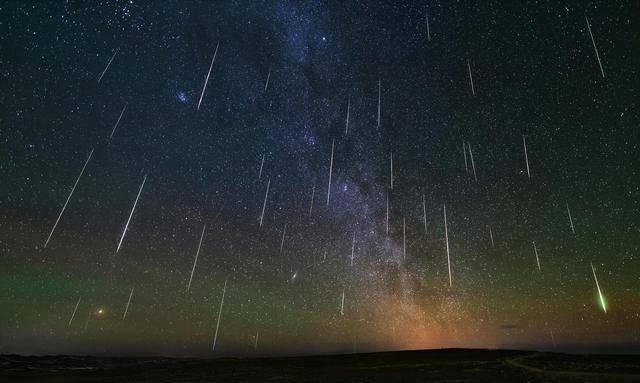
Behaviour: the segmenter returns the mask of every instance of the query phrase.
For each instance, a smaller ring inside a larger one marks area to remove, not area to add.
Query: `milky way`
[[[0,287],[4,293],[0,329],[0,352],[197,356],[295,354],[449,347],[500,347],[588,351],[639,350],[639,147],[640,54],[637,4],[601,1],[565,6],[486,2],[248,2],[70,3],[13,2],[1,6],[2,79],[0,127],[2,186]]]

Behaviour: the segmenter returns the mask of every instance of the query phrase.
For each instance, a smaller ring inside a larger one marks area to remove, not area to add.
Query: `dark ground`
[[[252,359],[223,358],[219,359],[117,358],[63,356],[36,357],[12,355],[0,356],[0,381],[5,382],[198,382],[206,381],[229,382],[469,382],[640,382],[640,356],[586,356],[522,351],[446,349],[448,350],[412,351],[326,356]]]

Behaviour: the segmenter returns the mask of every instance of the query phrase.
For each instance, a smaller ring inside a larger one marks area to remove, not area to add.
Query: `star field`
[[[593,352],[640,350],[639,173],[640,32],[637,3],[597,1],[562,4],[543,2],[362,2],[170,1],[151,3],[132,1],[77,3],[8,2],[0,5],[0,76],[4,85],[0,98],[1,179],[0,282],[3,306],[0,318],[0,353],[204,356],[298,354],[452,347],[513,348]]]

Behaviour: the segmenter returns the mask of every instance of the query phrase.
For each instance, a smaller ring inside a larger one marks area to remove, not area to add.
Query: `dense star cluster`
[[[135,1],[6,2],[0,5],[0,73],[4,89],[0,96],[1,179],[0,352],[198,356],[294,354],[450,347],[500,347],[589,351],[630,351],[640,346],[639,169],[640,31],[637,2],[598,1],[567,3],[496,1],[459,2],[171,1],[148,3]]]

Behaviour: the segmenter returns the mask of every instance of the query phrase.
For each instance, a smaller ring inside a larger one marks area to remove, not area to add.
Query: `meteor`
[[[332,142],[331,154],[330,161],[329,181],[328,183],[327,202],[327,206],[329,206],[330,195],[331,187],[331,183],[332,173],[333,163],[334,149],[335,139],[333,139]]]
[[[196,266],[198,258],[202,243],[206,227],[206,223],[203,227],[203,228],[195,257],[194,263],[192,269],[186,291],[189,292],[193,276]]]
[[[110,135],[109,139],[113,139],[112,138],[117,128],[124,113],[127,107],[128,103],[125,103],[125,104],[114,126]]]
[[[475,92],[473,80],[469,60],[467,60],[468,67],[468,71],[469,75],[471,89],[472,91],[472,95],[475,96]]]
[[[269,177],[266,190],[265,197],[263,205],[262,212],[260,216],[260,227],[262,226],[265,210],[267,201],[270,184],[270,179]]]
[[[147,175],[144,176],[144,177],[138,193],[133,206],[123,231],[116,251],[116,255],[118,253],[120,249],[127,231],[128,229],[129,224],[134,213],[136,207],[143,188],[146,181]]]
[[[468,163],[467,158],[466,149],[464,141],[463,142],[463,146],[462,144],[463,149],[463,153],[465,166],[465,170],[468,174]]]
[[[574,225],[573,223],[571,214],[568,203],[566,203],[566,206],[571,229],[575,237],[575,232]]]
[[[220,306],[218,315],[216,328],[213,342],[212,351],[215,351],[215,347],[216,345],[219,327],[223,307],[227,284],[227,280],[225,280]]]
[[[590,26],[590,25],[589,21],[585,13],[585,19],[588,29],[596,55],[599,65],[603,79],[605,76],[602,65],[601,61],[595,42]]]
[[[349,126],[350,108],[350,97],[348,98],[347,113],[346,118],[345,135],[349,134],[348,133]]]
[[[265,154],[263,154],[260,167],[259,172],[259,180],[261,179],[262,171],[263,171],[263,167],[265,159]]]
[[[472,166],[474,175],[474,178],[476,182],[478,181],[475,166],[472,151],[470,144],[469,142],[468,144],[469,152]]]
[[[489,227],[489,231],[492,247],[494,247],[494,240],[491,227]]]
[[[208,73],[205,80],[199,101],[197,106],[197,110],[199,110],[208,83],[210,76],[213,64],[215,60],[219,46],[219,42],[218,40],[210,66]]]
[[[93,153],[93,148],[90,153],[81,170],[81,171],[72,188],[65,203],[62,208],[57,219],[56,220],[44,245],[44,248],[46,248],[60,220],[60,219],[64,212],[71,197],[74,192],[79,181],[83,174],[85,169],[91,158]]]
[[[403,216],[403,262],[406,258],[406,223],[405,216]]]
[[[315,190],[315,186],[316,185],[312,186],[312,190],[310,204],[309,212],[309,216],[311,216],[313,206]]]
[[[122,320],[125,320],[128,310],[132,297],[134,289],[135,288],[132,288],[129,296],[128,301],[126,305]]]
[[[526,164],[527,173],[529,178],[530,178],[530,171],[528,158],[527,151],[525,136],[524,135],[522,136],[523,140],[524,152]]]
[[[446,248],[447,255],[448,269],[448,273],[449,277],[450,287],[452,286],[452,282],[451,265],[450,256],[449,243],[448,236],[447,221],[446,208],[446,204],[443,205],[444,217],[445,234]]]
[[[387,193],[386,200],[386,230],[387,236],[389,233],[389,196]]]
[[[533,242],[533,246],[536,259],[538,269],[539,269],[540,272],[541,270],[540,264],[539,257],[537,249],[535,242],[534,240]]]
[[[352,243],[351,256],[351,266],[353,266],[354,257],[355,249],[355,233],[354,231]]]
[[[377,118],[377,128],[381,127],[380,126],[381,110],[381,80],[379,77],[378,86],[378,99]]]
[[[266,92],[268,88],[271,71],[271,69],[270,67],[267,78],[266,79],[265,87],[264,88],[264,92]]]
[[[341,303],[341,314],[343,317],[344,313],[344,306],[345,294],[345,290],[343,286],[343,289]]]
[[[430,29],[429,24],[429,15],[427,11],[426,16],[426,25],[428,41],[431,41]]]
[[[599,284],[596,274],[595,269],[592,262],[590,262],[593,274],[597,289],[599,297],[600,304],[602,308],[605,313],[607,312],[606,303]]]
[[[116,55],[119,51],[119,49],[118,47],[108,62],[107,66],[105,68],[99,77],[98,82],[99,83],[109,68]]]
[[[394,179],[393,174],[393,153],[391,150],[390,157],[390,189],[393,190],[393,183]]]
[[[68,327],[70,327],[72,322],[74,318],[80,302],[81,300],[81,296],[80,296],[75,306],[71,317],[68,323]]]
[[[427,228],[426,211],[426,207],[425,196],[424,193],[422,197],[423,207],[423,219],[424,223],[425,235],[427,234]]]
[[[282,235],[280,250],[280,254],[282,254],[284,243],[286,231],[286,230],[287,227],[285,223]]]

